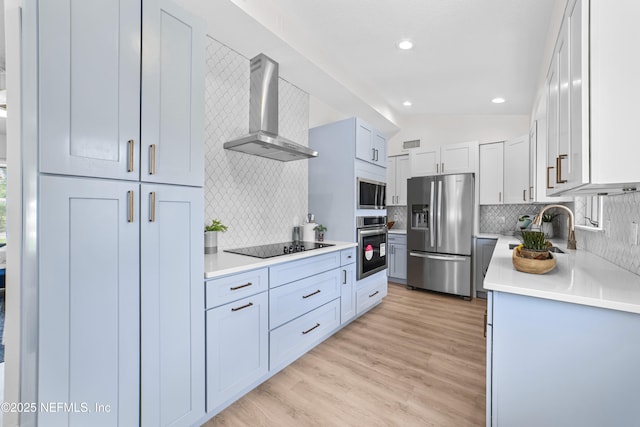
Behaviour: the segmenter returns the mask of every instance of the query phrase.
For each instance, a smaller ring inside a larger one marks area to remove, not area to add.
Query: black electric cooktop
[[[226,249],[223,251],[232,253],[250,256],[263,259],[300,252],[334,246],[333,244],[310,242],[284,242],[280,243],[234,249]]]

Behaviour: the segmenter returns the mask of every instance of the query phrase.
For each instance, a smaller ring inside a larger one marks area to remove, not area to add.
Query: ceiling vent
[[[403,144],[403,149],[409,149],[416,148],[420,147],[420,140],[412,140],[408,141],[404,141]]]

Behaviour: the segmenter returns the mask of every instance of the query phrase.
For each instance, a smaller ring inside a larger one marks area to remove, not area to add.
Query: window
[[[604,196],[579,196],[575,197],[575,227],[586,230],[599,231],[603,230],[604,222],[603,214]]]

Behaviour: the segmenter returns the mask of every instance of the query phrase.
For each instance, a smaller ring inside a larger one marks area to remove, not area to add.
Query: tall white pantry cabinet
[[[204,24],[167,0],[144,0],[144,14],[141,2],[106,0],[90,1],[53,0],[38,3],[39,164],[38,229],[39,272],[38,401],[87,405],[88,410],[38,413],[38,426],[90,425],[95,426],[189,426],[204,416],[204,376],[203,202]]]

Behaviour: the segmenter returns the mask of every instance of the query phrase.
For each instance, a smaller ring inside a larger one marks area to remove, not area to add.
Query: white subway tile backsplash
[[[308,160],[281,162],[223,149],[224,142],[249,133],[249,60],[216,40],[208,37],[206,62],[205,137],[205,220],[218,219],[230,228],[226,233],[220,233],[218,242],[220,249],[271,243],[290,240],[292,227],[296,218],[301,221],[306,217],[308,203]],[[281,78],[279,84],[279,132],[283,136],[308,147],[309,95]]]

